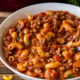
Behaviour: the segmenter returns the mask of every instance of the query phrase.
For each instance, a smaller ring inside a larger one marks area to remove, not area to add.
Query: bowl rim
[[[6,21],[7,19],[14,15],[18,12],[26,8],[33,7],[39,5],[54,4],[59,5],[57,4],[67,6],[75,7],[80,10],[80,7],[73,5],[64,3],[52,2],[46,2],[44,3],[40,3],[27,6],[20,9],[14,12],[7,17],[0,25],[1,28],[2,26]],[[7,64],[9,63],[7,63],[3,60],[1,56],[0,55],[0,59],[3,64],[9,69],[15,73],[22,76],[26,78],[28,78],[32,80],[45,80],[47,79],[42,79],[29,76],[22,73],[16,70],[9,65]],[[67,79],[65,80],[71,80],[80,79],[80,77],[76,77],[77,78]]]

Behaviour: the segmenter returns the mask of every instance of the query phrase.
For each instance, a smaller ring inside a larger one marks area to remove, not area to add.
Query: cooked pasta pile
[[[35,15],[28,15],[28,17],[24,19],[19,20],[16,25],[15,25],[10,28],[8,32],[5,36],[3,42],[3,50],[5,54],[5,57],[8,62],[12,67],[25,74],[33,77],[45,79],[45,78],[48,80],[61,80],[69,78],[73,78],[79,76],[80,76],[80,52],[78,52],[76,51],[76,47],[80,46],[80,18],[79,18],[72,14],[66,11],[46,11]]]

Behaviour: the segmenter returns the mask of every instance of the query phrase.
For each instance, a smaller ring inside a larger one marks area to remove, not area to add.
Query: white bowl
[[[69,12],[74,14],[79,17],[80,17],[80,8],[72,5],[61,3],[39,3],[41,4],[37,4],[29,6],[28,6],[19,10],[15,12],[9,16],[1,23],[0,28],[0,58],[2,62],[3,62],[6,67],[7,67],[15,73],[21,77],[27,80],[43,80],[45,79],[34,78],[23,74],[17,71],[10,66],[9,66],[4,57],[4,52],[3,54],[2,48],[3,34],[7,32],[9,28],[10,27],[14,25],[15,23],[16,25],[16,22],[20,19],[27,17],[28,14],[35,14],[46,11],[47,10],[58,10],[69,11]],[[80,77],[78,77],[71,79],[66,79],[69,80],[80,79]]]

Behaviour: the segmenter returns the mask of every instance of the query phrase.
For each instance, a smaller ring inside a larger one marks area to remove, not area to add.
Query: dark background
[[[0,11],[14,11],[21,8],[26,6],[29,5],[38,3],[49,2],[56,2],[67,3],[79,6],[80,4],[80,0],[0,0]]]

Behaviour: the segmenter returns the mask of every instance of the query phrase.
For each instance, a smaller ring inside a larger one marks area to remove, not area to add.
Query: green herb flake
[[[20,37],[17,37],[17,39],[20,39]]]
[[[73,78],[75,77],[71,74],[70,76],[69,74],[69,78]]]

